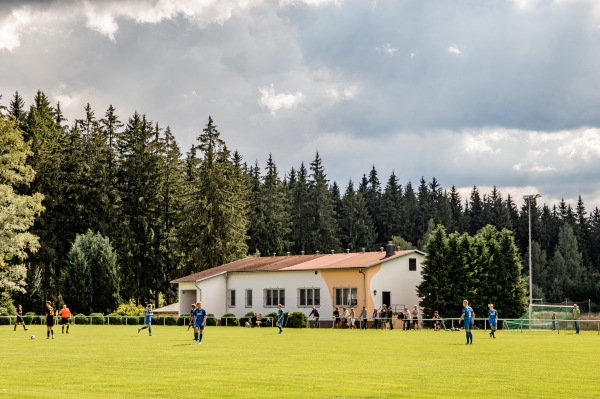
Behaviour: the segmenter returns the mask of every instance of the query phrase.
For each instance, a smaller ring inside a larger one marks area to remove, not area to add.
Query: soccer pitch
[[[0,398],[260,398],[392,398],[396,397],[441,398],[540,398],[557,397],[598,398],[600,394],[598,382],[600,342],[597,332],[539,332],[497,331],[498,339],[490,339],[486,331],[474,331],[474,345],[465,345],[465,332],[449,332],[385,330],[286,329],[280,336],[275,328],[207,327],[202,345],[193,345],[193,332],[179,326],[155,326],[151,338],[145,329],[138,334],[136,326],[84,326],[71,326],[70,334],[61,334],[59,325],[55,327],[55,340],[46,340],[45,326],[29,326],[28,332],[8,326],[0,326]]]

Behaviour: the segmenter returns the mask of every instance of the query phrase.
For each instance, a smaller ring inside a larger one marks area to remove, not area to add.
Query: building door
[[[391,292],[387,291],[383,291],[382,294],[382,304],[386,304],[384,305],[389,306],[391,305]]]

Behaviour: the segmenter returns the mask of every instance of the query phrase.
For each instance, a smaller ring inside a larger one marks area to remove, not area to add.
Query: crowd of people
[[[369,318],[368,311],[364,305],[359,313],[353,308],[339,307],[335,307],[332,314],[333,328],[340,329],[344,328],[353,329],[365,329],[369,328],[382,329],[390,329],[399,328],[403,330],[417,330],[422,328],[422,311],[416,304],[411,311],[406,306],[404,309],[394,310],[392,306],[388,306],[384,303],[380,308],[374,309]],[[314,307],[308,315],[309,319],[314,316],[314,327],[320,327],[318,308]],[[443,326],[443,322],[436,310],[435,316],[437,329],[439,329],[440,321]]]

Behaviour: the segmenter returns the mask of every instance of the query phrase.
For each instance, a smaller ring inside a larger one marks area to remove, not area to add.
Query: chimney
[[[362,247],[361,250],[362,253],[365,253],[366,248],[364,247]]]
[[[349,254],[350,253],[350,249],[346,249],[346,253]]]
[[[386,249],[386,257],[387,257],[391,256],[395,254],[395,246],[391,241],[387,244]]]
[[[316,250],[316,255],[319,255],[320,253],[320,251],[318,250]]]
[[[273,254],[273,257],[277,257],[275,256],[277,255],[275,251]]]
[[[333,250],[331,250],[331,254],[334,254],[336,252]]]
[[[285,255],[290,256],[290,252],[289,251],[285,253],[287,254]]]
[[[301,255],[304,255],[305,253],[305,252],[303,249],[301,252]]]

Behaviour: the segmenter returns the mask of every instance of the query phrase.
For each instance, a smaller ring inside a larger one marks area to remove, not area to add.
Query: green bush
[[[217,319],[216,319],[214,314],[210,313],[208,314],[207,315],[206,326],[217,326]]]
[[[235,316],[235,315],[231,313],[227,313],[222,316],[220,324],[222,326],[239,326],[239,321]]]
[[[74,324],[85,325],[89,324],[89,318],[86,316],[82,314],[76,314],[74,318]]]
[[[10,318],[7,314],[3,314],[1,318],[0,316],[0,325],[7,325],[14,324],[14,323],[11,317]]]
[[[124,324],[124,318],[120,315],[116,313],[112,313],[108,315],[107,320],[107,324],[112,325],[120,325]]]
[[[102,325],[106,324],[106,321],[104,315],[100,313],[92,313],[91,315],[90,313],[91,323],[91,324],[96,325]]]
[[[130,300],[128,303],[124,303],[119,305],[115,313],[116,313],[123,316],[136,316],[143,315],[145,310],[145,308],[144,307],[140,305],[136,305],[134,301]]]
[[[289,328],[306,328],[307,326],[307,317],[304,313],[300,312],[294,312],[290,314],[286,313],[284,317],[286,318],[285,326]]]
[[[239,319],[239,325],[244,326],[247,324],[245,323],[249,323],[252,316],[254,316],[254,312],[249,312]]]
[[[176,318],[173,316],[166,316],[164,320],[164,324],[169,326],[173,326],[177,325],[177,318]]]
[[[130,325],[137,325],[144,324],[143,321],[143,317],[137,316],[123,316],[123,324]]]
[[[28,312],[24,315],[23,319],[24,317],[25,322],[27,325],[34,324],[33,322],[34,316],[35,318],[35,313],[33,312]]]
[[[189,314],[186,314],[179,316],[177,320],[177,325],[180,326],[187,326],[189,323],[190,319],[190,315]]]

